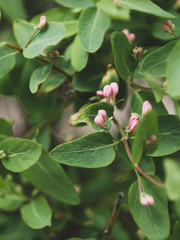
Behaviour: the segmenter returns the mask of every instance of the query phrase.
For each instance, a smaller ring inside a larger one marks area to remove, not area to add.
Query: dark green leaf
[[[52,150],[50,154],[56,161],[67,165],[79,167],[90,168],[97,168],[106,166],[110,164],[111,164],[115,157],[115,153],[113,147],[116,143],[113,143],[111,138],[107,133],[103,132],[97,132],[95,133],[89,134],[85,136],[71,142],[59,145]]]
[[[51,226],[51,221],[52,213],[47,201],[43,196],[39,196],[31,201],[27,204],[21,207],[21,210],[20,208],[22,218],[27,225],[31,228],[35,229],[39,229],[43,228],[47,226]]]
[[[134,219],[137,224],[147,237],[148,239],[155,240],[164,240],[169,235],[170,225],[168,212],[167,199],[167,195],[165,189],[157,186],[151,182],[144,178],[141,178],[141,182],[143,191],[148,194],[152,196],[154,199],[155,203],[152,205],[145,206],[140,203],[139,191],[137,182],[133,183],[129,191],[129,197],[128,195],[129,205],[130,209]]]
[[[2,118],[0,118],[0,134],[8,136],[11,136],[12,134],[12,126],[10,122]]]
[[[28,180],[38,188],[49,195],[58,200],[61,201],[65,202],[69,204],[75,205],[80,203],[80,200],[74,188],[74,187],[65,173],[61,166],[57,163],[44,151],[43,151],[41,156],[38,162],[26,171],[23,173],[28,179]]]
[[[93,0],[74,0],[76,1],[72,0],[54,0],[61,5],[68,7],[75,8],[86,8],[90,6],[93,6],[94,5],[92,1]]]
[[[155,151],[157,149],[159,141],[158,121],[156,113],[154,111],[150,111],[147,113],[142,117],[140,122],[138,126],[135,131],[135,138],[132,145],[132,156],[135,163],[138,163],[141,159],[143,152],[147,153],[151,153]],[[150,138],[152,135],[156,136],[156,141],[155,141],[151,144],[150,145],[146,144],[146,140]]]
[[[19,172],[23,171],[27,169],[38,161],[39,158],[41,153],[41,146],[36,143],[32,141],[26,139],[12,138],[8,138],[0,142],[0,150],[3,150],[6,155],[6,157],[2,159],[2,162],[5,168],[13,172]]]
[[[110,24],[110,18],[101,11],[101,10],[94,7],[89,7],[84,10],[81,15],[79,21],[79,31],[78,29],[80,39],[83,46],[88,52],[94,52],[98,50],[102,44],[105,32],[109,28]]]
[[[134,69],[135,65],[132,55],[133,50],[126,36],[123,32],[114,32],[111,36],[112,49],[114,57],[115,65],[117,71],[120,77],[125,80],[131,75]]]
[[[152,157],[146,156],[145,155],[139,164],[140,167],[147,173],[151,175],[153,175],[155,172],[155,165]]]
[[[178,221],[177,220],[174,226],[173,232],[174,240],[179,240],[180,232],[180,222]]]
[[[44,92],[49,92],[55,89],[64,83],[65,79],[66,79],[65,75],[64,75],[60,73],[56,73],[54,74],[49,76],[45,81],[46,82],[43,82],[41,86],[41,90]]]

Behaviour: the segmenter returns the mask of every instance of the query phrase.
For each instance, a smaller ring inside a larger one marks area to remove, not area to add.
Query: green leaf
[[[75,0],[77,1],[71,0],[56,0],[54,1],[61,5],[68,7],[75,8],[86,8],[94,5],[92,1],[93,0]]]
[[[154,157],[160,156],[163,156],[171,154],[179,150],[180,150],[180,121],[178,117],[174,115],[163,115],[158,117],[159,127],[160,144],[155,152],[150,155]]]
[[[115,66],[117,71],[119,75],[123,80],[127,80],[127,79],[132,73],[135,67],[135,63],[133,58],[132,55],[133,50],[126,36],[123,32],[113,32],[113,34],[111,36],[112,49],[114,57]]]
[[[0,49],[0,67],[1,65],[0,72],[0,78],[4,77],[6,74],[12,70],[15,64],[15,57],[14,55],[18,53],[18,51],[11,48],[5,46],[1,46]]]
[[[23,173],[28,179],[31,183],[41,190],[57,200],[62,201],[69,204],[76,205],[80,203],[80,199],[75,190],[74,187],[61,166],[50,157],[48,153],[43,150],[42,154],[38,162],[30,168],[24,172]]]
[[[146,156],[145,155],[139,164],[140,167],[147,173],[151,175],[153,175],[155,172],[155,165],[152,157]]]
[[[6,211],[13,211],[18,209],[19,207],[23,202],[24,201],[22,197],[16,194],[12,194],[8,193],[2,196],[0,196],[0,209]]]
[[[78,238],[74,237],[76,238],[70,238],[66,240],[97,240],[93,238],[89,238],[83,239],[85,238],[81,239],[83,238]]]
[[[179,189],[180,183],[180,163],[171,158],[167,158],[164,160],[165,178],[165,185],[167,190],[168,198],[171,200],[176,200],[180,199],[180,187]]]
[[[8,18],[12,21],[17,18],[27,19],[25,18],[27,18],[27,14],[23,0],[1,0],[0,3],[0,9],[1,7],[3,11]]]
[[[167,84],[168,92],[171,97],[172,98],[177,100],[180,99],[180,94],[179,90],[177,86],[180,84],[180,80],[179,79],[180,71],[178,67],[180,63],[180,42],[179,40],[173,49],[169,56],[169,59],[167,67]]]
[[[149,73],[154,77],[165,77],[167,74],[167,66],[169,58],[169,56],[173,48],[177,42],[177,40],[176,40],[169,43],[168,43],[162,47],[157,49],[157,50],[152,52],[146,56],[142,62],[139,72],[143,74],[148,73]]]
[[[148,83],[152,89],[153,91],[154,96],[156,100],[156,102],[160,102],[162,99],[162,98],[165,94],[164,90],[162,88],[162,84],[150,74],[149,73],[145,73],[145,77]]]
[[[66,78],[64,74],[60,73],[56,73],[48,77],[45,81],[46,82],[43,82],[41,86],[41,90],[44,92],[49,92],[55,89],[63,84]]]
[[[33,25],[30,23],[24,20],[20,19],[16,19],[13,23],[13,31],[16,39],[20,47],[23,48],[25,47],[28,41],[32,35],[34,31]]]
[[[36,163],[39,158],[41,153],[41,146],[32,141],[26,139],[14,138],[8,138],[0,142],[0,150],[3,150],[6,155],[6,157],[2,159],[2,162],[5,168],[13,172],[19,172],[23,171],[27,169],[34,164]]]
[[[125,7],[129,8],[129,9],[138,11],[154,15],[160,17],[170,19],[175,18],[175,16],[165,11],[151,1],[149,0],[121,0],[122,5]]]
[[[174,240],[179,240],[180,232],[180,222],[178,221],[177,220],[174,226],[173,231]]]
[[[130,103],[131,111],[140,115],[142,114],[142,105],[146,100],[150,102],[154,111],[159,115],[168,114],[168,113],[165,107],[162,102],[157,103],[153,94],[153,93],[145,91],[141,91],[137,94],[139,95],[132,95],[130,99]]]
[[[112,105],[112,104],[105,102],[98,102],[100,103],[96,103],[88,105],[79,115],[77,119],[77,122],[84,122],[88,124],[94,128],[98,130],[101,130],[101,127],[94,123],[94,118],[97,116],[98,110],[102,110],[101,109],[105,110],[107,114],[107,118],[109,118],[113,116],[113,113],[114,109]]]
[[[101,46],[103,41],[105,32],[109,28],[110,24],[110,18],[101,11],[101,10],[94,7],[91,7],[84,9],[80,17],[79,22],[79,29],[78,29],[80,40],[84,48],[89,52],[94,52],[98,50]]]
[[[30,90],[32,93],[36,93],[38,89],[39,85],[40,84],[44,82],[47,78],[50,73],[52,68],[52,64],[48,64],[48,65],[38,68],[32,73],[30,80],[29,86]]]
[[[117,7],[112,0],[102,0],[97,3],[98,8],[102,10],[103,12],[109,16],[114,20],[122,20],[126,21],[130,19],[130,13],[129,9],[125,8],[123,8],[123,6],[120,8]]]
[[[64,26],[66,30],[66,35],[65,33],[64,39],[67,38],[68,38],[74,35],[78,32],[78,26],[79,22],[76,20],[72,20],[74,21],[68,21],[64,22],[66,21],[62,22],[62,23]]]
[[[43,196],[39,196],[31,201],[27,204],[21,207],[20,212],[21,212],[21,216],[25,223],[31,228],[35,229],[39,229],[43,228],[47,226],[51,226],[51,221],[52,213],[47,201]]]
[[[140,163],[138,162],[142,159],[141,158],[144,150],[146,154],[147,153],[151,153],[155,151],[157,149],[159,141],[158,121],[156,113],[153,110],[148,112],[141,118],[141,120],[138,126],[135,131],[135,138],[132,145],[132,156],[135,163]],[[155,140],[152,144],[148,145],[145,143],[147,139],[148,139],[153,135],[157,136],[156,137],[156,142]]]
[[[45,27],[44,27],[40,30],[38,32],[33,39],[29,44],[24,50],[23,53],[24,57],[29,58],[33,58],[37,56],[43,52],[43,50],[49,46],[55,45],[62,40],[65,34],[65,30],[64,26],[60,23],[56,22],[48,22]],[[34,31],[36,31],[35,29]],[[24,34],[26,34],[25,32]]]
[[[11,136],[12,134],[12,126],[10,122],[2,118],[0,118],[0,134],[8,136]]]
[[[106,166],[110,164],[111,164],[115,157],[115,153],[113,147],[116,143],[113,143],[112,139],[107,133],[103,132],[98,132],[90,134],[89,134],[85,136],[71,142],[59,145],[52,150],[50,154],[54,159],[56,161],[66,165],[79,167],[90,168],[97,168]]]
[[[129,206],[133,217],[135,221],[139,227],[144,233],[148,239],[155,240],[164,240],[169,235],[170,227],[169,217],[168,213],[167,196],[165,189],[157,186],[151,182],[144,178],[141,178],[141,182],[143,191],[146,193],[150,195],[154,198],[155,203],[152,205],[145,206],[140,203],[138,184],[137,182],[133,183],[129,191],[128,202],[129,200]]]
[[[83,49],[85,48],[83,48],[78,35],[77,35],[74,40],[73,45],[72,43],[71,56],[71,63],[74,69],[79,72],[80,71],[87,65],[88,57],[89,56],[88,52]]]

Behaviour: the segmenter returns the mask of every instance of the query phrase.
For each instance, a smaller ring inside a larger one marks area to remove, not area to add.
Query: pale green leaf
[[[59,4],[67,7],[76,8],[86,8],[94,5],[92,1],[93,0],[54,0]]]

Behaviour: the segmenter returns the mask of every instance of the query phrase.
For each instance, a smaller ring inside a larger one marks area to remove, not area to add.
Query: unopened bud
[[[110,98],[111,96],[111,86],[110,85],[106,85],[105,87],[104,85],[103,92],[105,98]]]
[[[139,117],[135,115],[132,115],[130,118],[129,123],[128,127],[129,125],[129,133],[134,131],[136,128],[139,122]]]
[[[142,116],[143,116],[148,112],[152,110],[152,106],[149,101],[145,101],[142,106]]]
[[[96,95],[102,97],[104,97],[104,95],[103,91],[99,90],[97,92],[96,90]]]
[[[146,139],[145,141],[146,145],[150,145],[157,140],[157,137],[155,135],[151,135],[150,138]]]
[[[113,82],[110,84],[111,88],[111,96],[114,97],[118,94],[119,88],[117,83],[115,82]]]
[[[107,116],[106,111],[102,109],[103,110],[99,110],[97,115],[94,120],[95,124],[96,124],[102,128],[104,127],[104,123],[106,122],[106,118]]]
[[[140,197],[140,203],[145,206],[152,205],[154,204],[154,198],[151,196],[143,192],[141,192]]]
[[[137,48],[137,47],[133,49],[134,58],[137,59],[138,59],[143,51],[144,50],[140,47]]]
[[[127,29],[124,29],[122,32],[125,34],[129,41],[129,43],[132,43],[136,37],[134,33],[129,33],[131,32]]]
[[[169,20],[166,21],[166,22],[161,25],[161,27],[163,31],[168,33],[171,34],[172,34],[172,33],[175,29],[175,27],[173,23]]]
[[[59,51],[58,50],[54,50],[53,53],[54,57],[57,57],[59,55]]]
[[[105,122],[106,120],[107,115],[105,110],[99,110],[98,113],[99,116],[102,117],[102,118]]]
[[[46,16],[41,16],[40,21],[40,23],[38,25],[34,26],[34,29],[40,29],[45,26],[47,21]]]

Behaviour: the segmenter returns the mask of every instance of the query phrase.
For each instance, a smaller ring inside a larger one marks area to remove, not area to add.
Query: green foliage
[[[143,191],[149,195],[153,195],[155,203],[153,205],[145,206],[141,204],[140,203],[139,193],[138,188],[138,184],[137,182],[133,183],[129,191],[129,197],[128,195],[129,205],[130,209],[134,219],[140,228],[150,240],[161,240],[166,239],[169,233],[170,227],[167,205],[167,196],[166,192],[164,188],[161,188],[153,184],[144,178],[141,178],[141,180]]]
[[[62,144],[56,147],[52,150],[50,154],[52,158],[56,161],[70,166],[82,167],[87,168],[97,168],[106,166],[110,164],[111,164],[115,157],[115,153],[113,147],[116,143],[113,143],[111,137],[106,133],[102,133],[96,132],[98,133],[92,133],[73,141],[69,143]]]
[[[51,221],[52,213],[47,201],[43,196],[39,196],[31,201],[31,202],[21,207],[21,210],[20,208],[22,218],[26,224],[30,227],[34,229],[39,229],[47,226],[51,226]]]
[[[93,6],[93,1],[91,0],[75,0],[77,1],[71,0],[55,0],[56,2],[62,5],[67,7],[78,8],[86,8],[90,6]]]

